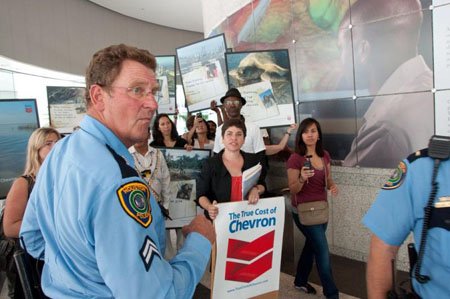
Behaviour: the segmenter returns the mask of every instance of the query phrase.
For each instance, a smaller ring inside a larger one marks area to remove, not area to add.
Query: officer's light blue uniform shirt
[[[164,219],[154,198],[146,199],[150,195],[144,182],[133,172],[134,162],[127,149],[111,131],[92,117],[88,116],[82,122],[80,130],[58,142],[45,160],[39,172],[35,186],[28,203],[22,224],[20,234],[24,239],[28,250],[35,258],[45,255],[45,264],[42,276],[42,287],[47,296],[54,298],[85,298],[90,297],[115,298],[190,298],[203,274],[211,253],[211,243],[199,233],[190,233],[186,239],[183,247],[175,258],[168,262],[163,258],[165,243]]]
[[[401,163],[396,172],[404,175],[393,175],[390,185],[386,184],[380,192],[376,200],[362,221],[375,235],[386,243],[393,246],[400,246],[412,230],[414,234],[416,251],[418,252],[421,238],[424,216],[424,209],[427,204],[431,190],[431,183],[434,160],[426,156],[428,151],[424,150],[410,156]],[[431,280],[423,285],[415,279],[413,281],[413,286],[416,292],[423,298],[450,298],[450,231],[440,227],[431,227],[428,232],[425,251],[420,274],[429,276]],[[439,189],[434,203],[450,195],[450,160],[445,160],[440,166],[437,178]],[[442,211],[450,214],[450,207]],[[392,190],[384,189],[391,186]]]

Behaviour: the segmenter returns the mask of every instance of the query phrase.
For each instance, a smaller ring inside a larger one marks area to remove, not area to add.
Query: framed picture
[[[247,120],[256,123],[260,128],[286,126],[296,122],[296,117],[294,103],[294,97],[288,49],[270,50],[250,52],[234,52],[225,54],[228,73],[228,80],[230,88],[234,87],[238,89],[247,102],[240,112]]]
[[[171,181],[169,187],[170,191],[169,210],[169,214],[172,220],[166,220],[166,228],[172,228],[181,227],[189,223],[200,212],[201,208],[197,208],[195,201],[197,197],[196,191],[197,181],[200,175],[203,162],[211,156],[211,150],[195,149],[189,151],[179,148],[167,148],[163,147],[158,149],[160,149],[163,154],[167,164],[170,174]]]
[[[26,157],[27,144],[30,136],[35,129],[39,128],[39,121],[36,102],[36,99],[6,99],[0,101],[0,199],[5,199],[14,180],[24,172]]]
[[[175,114],[176,108],[176,68],[175,63],[176,59],[174,55],[168,56],[156,56],[157,65],[156,72],[156,77],[159,84],[159,90],[156,98],[158,105],[158,113]]]
[[[200,110],[209,109],[211,100],[218,100],[225,94],[228,89],[226,70],[225,57],[226,47],[224,35],[221,34],[196,43],[181,47],[176,49],[182,82],[186,100],[186,106],[189,112],[199,111]]]
[[[50,125],[61,133],[72,133],[74,128],[80,124],[87,111],[85,104],[85,88],[80,87],[47,86],[47,91]]]

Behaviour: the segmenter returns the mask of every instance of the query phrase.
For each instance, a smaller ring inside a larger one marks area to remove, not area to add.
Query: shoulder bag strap
[[[327,164],[325,164],[325,161],[322,157],[323,166],[324,164],[325,178],[325,184],[326,190],[328,190],[328,186],[327,173]]]
[[[28,197],[29,197],[33,189],[35,181],[33,177],[30,175],[23,175],[22,177],[27,180],[28,186]]]

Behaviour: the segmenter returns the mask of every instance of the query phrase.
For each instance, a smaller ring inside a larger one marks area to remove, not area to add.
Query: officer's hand
[[[214,228],[211,222],[203,215],[197,215],[191,222],[191,223],[183,227],[182,230],[184,236],[187,237],[188,233],[195,232],[199,233],[209,240],[212,245],[215,242],[216,236]]]

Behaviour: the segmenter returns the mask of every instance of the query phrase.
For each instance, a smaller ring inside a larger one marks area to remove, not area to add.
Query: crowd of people
[[[230,88],[220,100],[222,106],[218,108],[216,102],[211,102],[211,109],[217,113],[218,124],[206,119],[199,113],[188,118],[186,133],[180,135],[173,120],[166,114],[155,115],[157,104],[155,100],[158,84],[155,73],[156,63],[154,56],[147,51],[121,44],[102,49],[94,55],[86,71],[86,101],[88,113],[76,131],[64,138],[53,128],[40,128],[31,135],[28,146],[26,167],[22,176],[16,179],[7,197],[2,223],[5,236],[16,239],[21,237],[29,254],[36,259],[44,261],[41,276],[41,287],[46,296],[59,298],[104,297],[136,298],[149,295],[156,298],[191,298],[207,266],[215,238],[213,221],[220,213],[220,203],[247,200],[249,204],[256,204],[265,197],[267,165],[266,157],[286,149],[289,137],[296,130],[295,146],[286,164],[291,203],[288,207],[294,222],[306,239],[297,266],[294,287],[306,293],[316,293],[315,289],[308,281],[315,260],[325,297],[338,298],[339,292],[333,278],[326,232],[328,221],[326,217],[318,223],[308,223],[302,213],[301,205],[312,203],[328,203],[328,192],[337,197],[340,191],[332,178],[330,156],[322,146],[323,136],[319,121],[308,117],[299,124],[291,124],[279,144],[265,145],[259,126],[244,119],[240,112],[246,101],[237,88]],[[197,215],[188,225],[176,230],[177,244],[170,259],[166,257],[166,246],[170,247],[171,237],[164,224],[165,220],[170,217],[170,173],[160,147],[176,148],[188,151],[195,149],[209,149],[215,154],[203,163],[196,189],[196,203],[205,210],[205,215]],[[387,212],[382,206],[389,194],[384,192],[364,221],[375,234],[372,250],[382,247],[387,252],[395,251],[410,227],[406,226],[393,236],[382,234],[373,215]],[[259,163],[263,166],[258,181],[247,194],[242,194],[242,172]],[[20,284],[9,274],[12,284],[11,293],[14,298],[20,298]],[[372,252],[369,271],[375,268],[373,276],[380,271],[372,260],[378,261],[384,257]],[[429,262],[426,258],[423,269],[429,270]],[[443,277],[449,277],[448,270],[442,269]],[[407,203],[409,194],[401,195]],[[419,156],[406,162],[412,164]],[[393,211],[390,218],[398,217]],[[150,132],[150,125],[153,118],[154,122]]]

